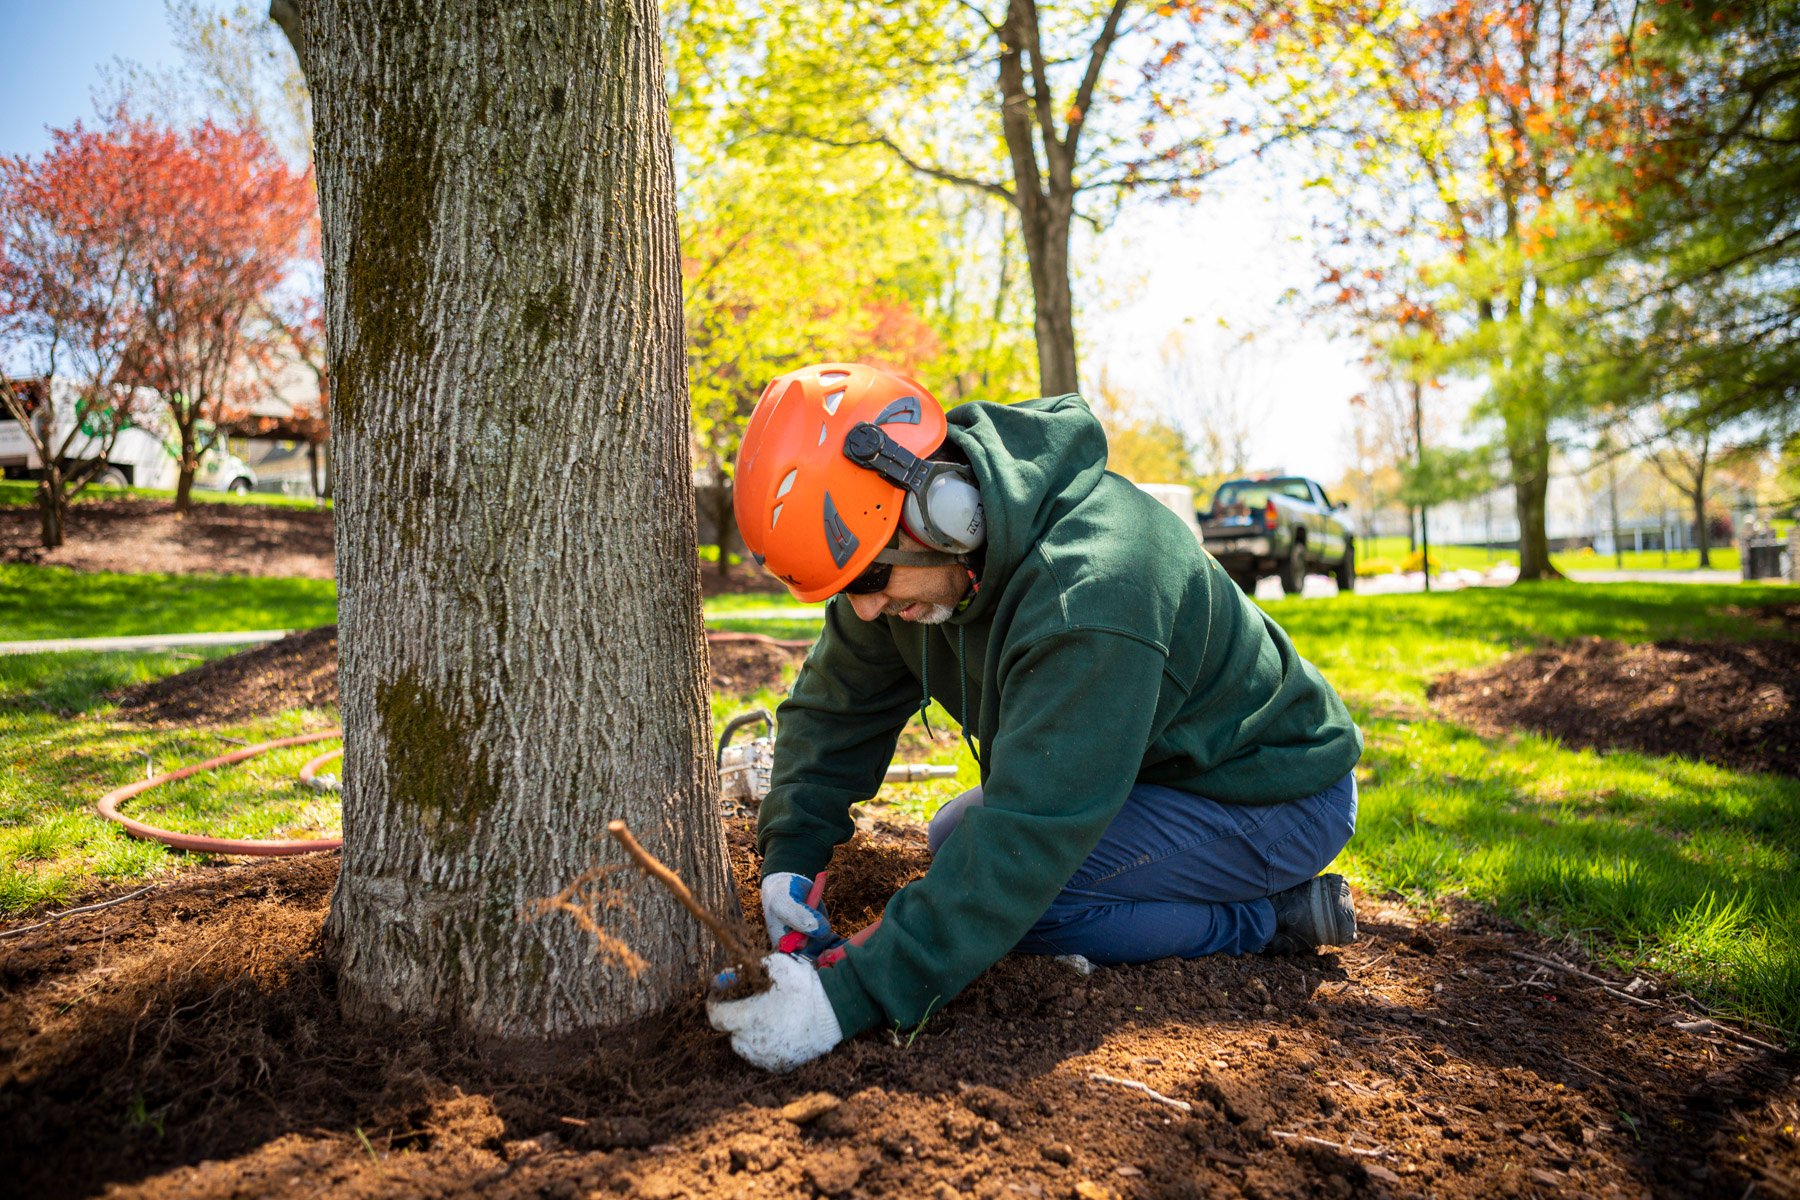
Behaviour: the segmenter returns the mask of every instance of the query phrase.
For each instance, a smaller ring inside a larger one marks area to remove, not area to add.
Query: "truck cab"
[[[1205,546],[1247,594],[1253,593],[1258,579],[1272,574],[1280,578],[1285,594],[1300,595],[1306,574],[1316,571],[1332,574],[1341,592],[1354,590],[1354,538],[1349,527],[1338,515],[1343,506],[1332,503],[1322,486],[1307,477],[1283,476],[1232,479],[1218,486],[1210,509],[1198,512]]]

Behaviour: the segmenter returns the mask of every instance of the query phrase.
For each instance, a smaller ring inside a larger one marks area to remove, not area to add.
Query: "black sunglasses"
[[[891,576],[892,564],[877,561],[871,563],[868,567],[841,589],[843,594],[861,595],[879,592],[887,586]]]

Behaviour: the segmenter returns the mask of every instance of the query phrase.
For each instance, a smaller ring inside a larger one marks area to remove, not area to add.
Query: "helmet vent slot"
[[[828,387],[840,383],[849,377],[847,372],[837,371],[822,372],[819,378],[821,383]]]
[[[846,393],[843,389],[839,389],[826,395],[824,399],[824,408],[828,415],[835,415]]]
[[[770,522],[770,528],[773,529],[778,521],[784,507],[784,505],[777,504],[772,512]]]
[[[778,500],[784,497],[791,489],[795,482],[797,475],[797,469],[791,469],[784,478],[778,488],[776,494]]]
[[[818,439],[818,445],[822,446],[826,440],[827,432],[827,424],[821,423]]]

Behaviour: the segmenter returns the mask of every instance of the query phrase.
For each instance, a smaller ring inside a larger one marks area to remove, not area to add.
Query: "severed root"
[[[616,819],[608,823],[608,831],[623,847],[642,871],[662,884],[709,931],[731,959],[738,964],[738,981],[751,992],[760,992],[768,988],[770,982],[761,962],[762,954],[745,942],[731,926],[701,905],[678,875],[639,844],[623,820]]]
[[[597,952],[613,959],[635,979],[648,965],[630,946],[604,929],[596,918],[599,909],[619,906],[624,902],[601,885],[612,873],[625,869],[620,865],[590,868],[553,897],[531,901],[524,906],[522,918],[527,921],[534,921],[553,912],[561,912],[572,918],[580,928],[593,938]]]

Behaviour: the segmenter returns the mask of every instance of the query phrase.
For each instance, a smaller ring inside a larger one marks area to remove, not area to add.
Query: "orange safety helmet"
[[[839,592],[873,562],[890,543],[901,521],[907,491],[879,473],[845,457],[845,437],[862,422],[872,424],[910,453],[923,459],[941,446],[948,432],[943,409],[929,391],[906,376],[862,364],[825,362],[779,376],[766,387],[746,428],[737,463],[733,501],[738,527],[748,549],[803,602],[817,602]]]

